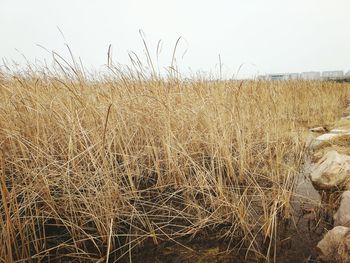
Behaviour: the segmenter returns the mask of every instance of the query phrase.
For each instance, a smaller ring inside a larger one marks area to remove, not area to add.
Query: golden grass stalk
[[[99,80],[88,80],[76,71],[72,73],[68,73],[64,76],[35,73],[12,74],[6,71],[0,81],[0,145],[1,149],[0,260],[4,262],[65,259],[83,261],[113,258],[131,257],[137,249],[150,242],[157,244],[168,241],[181,243],[182,238],[193,238],[206,233],[211,240],[227,239],[231,248],[246,248],[259,254],[265,254],[264,241],[268,243],[270,252],[275,244],[279,220],[290,217],[294,180],[303,162],[306,132],[309,127],[329,123],[338,117],[345,106],[350,93],[349,85],[314,81],[269,82],[265,81],[213,81],[207,80],[185,81],[178,79],[143,79],[141,74],[114,69],[118,77],[95,77]]]

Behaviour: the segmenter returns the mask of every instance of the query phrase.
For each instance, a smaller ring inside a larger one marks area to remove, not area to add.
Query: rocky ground
[[[312,140],[310,147],[313,149],[313,163],[310,175],[310,178],[315,189],[328,195],[336,196],[337,204],[333,218],[333,228],[325,234],[322,240],[317,245],[317,249],[321,260],[325,262],[342,263],[350,262],[350,105],[340,120],[335,123],[331,129],[323,127],[316,127],[310,130],[315,134],[319,135]]]

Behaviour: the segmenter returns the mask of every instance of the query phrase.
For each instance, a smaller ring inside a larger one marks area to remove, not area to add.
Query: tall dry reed
[[[337,118],[345,107],[350,94],[350,85],[313,81],[268,82],[262,81],[214,81],[199,79],[191,81],[182,81],[175,78],[146,80],[142,77],[126,73],[114,78],[101,76],[95,78],[46,75],[32,71],[20,74],[2,73],[0,80],[0,169],[1,198],[0,207],[0,261],[5,262],[36,262],[40,260],[70,260],[83,261],[131,258],[135,250],[148,243],[159,244],[166,241],[177,242],[183,238],[194,238],[198,235],[207,234],[209,239],[227,239],[231,248],[246,248],[263,256],[269,253],[278,232],[277,227],[280,221],[290,216],[291,210],[290,202],[295,177],[303,161],[307,127],[328,123]]]

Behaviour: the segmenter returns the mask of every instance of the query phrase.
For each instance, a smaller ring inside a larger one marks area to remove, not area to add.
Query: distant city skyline
[[[309,80],[320,80],[318,79],[331,80],[350,79],[350,70],[348,71],[339,70],[335,71],[322,71],[324,72],[316,71],[301,72],[285,73],[273,73],[262,75],[257,76],[257,79],[274,80],[294,80],[298,79]]]

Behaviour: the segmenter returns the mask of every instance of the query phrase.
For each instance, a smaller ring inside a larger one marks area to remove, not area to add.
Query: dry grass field
[[[0,78],[0,262],[72,261],[81,262],[99,262],[121,260],[131,262],[133,255],[140,252],[145,245],[169,242],[181,243],[184,238],[195,240],[197,236],[204,236],[209,240],[227,240],[228,249],[245,249],[263,258],[273,252],[279,223],[290,218],[294,181],[304,161],[308,128],[319,125],[329,125],[341,115],[350,97],[350,85],[331,82],[307,81],[221,81],[200,79],[183,81],[175,78],[149,80],[126,72],[114,77],[99,75],[89,79],[81,76],[46,74],[30,71],[19,74],[2,71]]]

